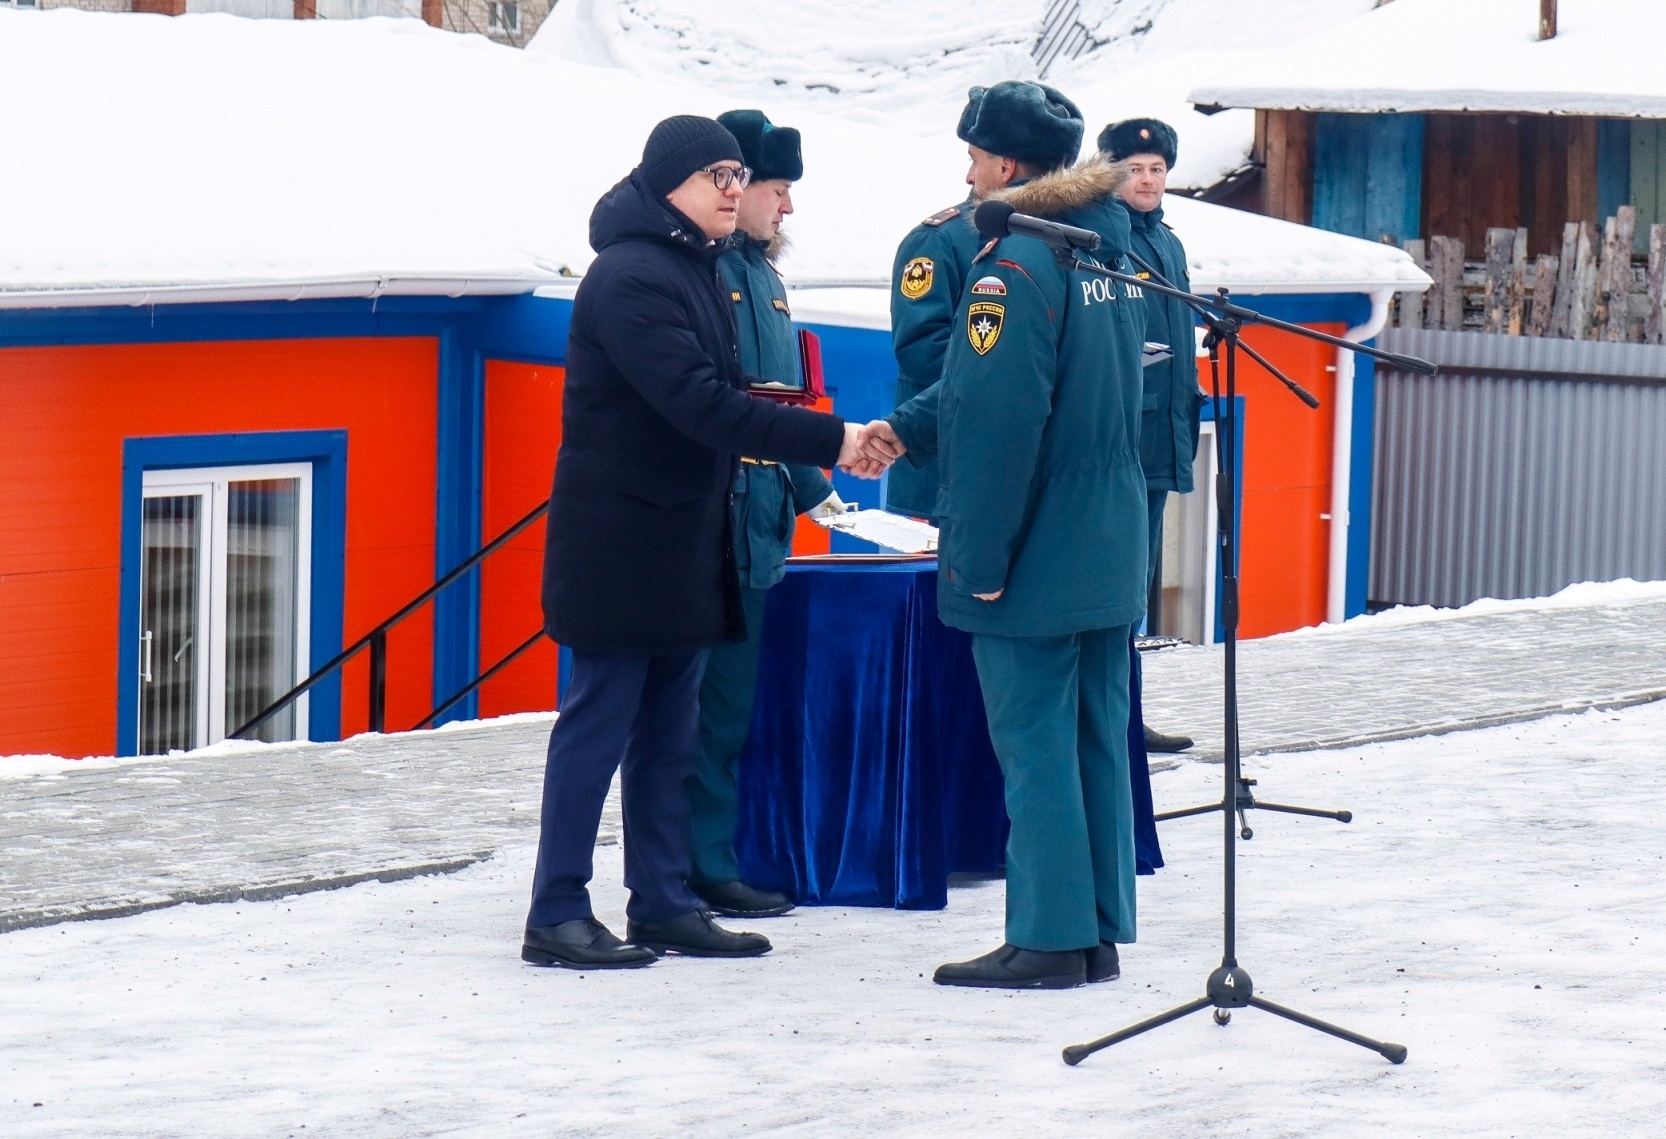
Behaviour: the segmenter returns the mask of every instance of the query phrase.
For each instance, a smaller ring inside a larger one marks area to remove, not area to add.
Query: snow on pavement
[[[524,843],[459,874],[253,904],[196,907],[0,935],[0,1133],[9,1136],[439,1136],[675,1134],[1446,1135],[1656,1135],[1666,1106],[1666,873],[1666,776],[1660,763],[1666,704],[1422,740],[1253,760],[1251,771],[1282,801],[1353,808],[1354,825],[1266,814],[1242,849],[1240,958],[1266,997],[1409,1046],[1405,1065],[1248,1009],[1223,1030],[1202,1013],[1067,1069],[1058,1050],[1194,997],[1218,959],[1219,821],[1207,817],[1165,824],[1169,869],[1141,882],[1141,943],[1125,951],[1123,980],[1066,992],[1009,994],[936,988],[926,979],[937,962],[984,950],[997,941],[1004,888],[998,881],[957,887],[943,913],[818,908],[762,924],[779,948],[755,962],[668,961],[616,976],[531,969],[515,959],[532,858]],[[618,848],[598,850],[598,913],[623,928]],[[1203,801],[1221,769],[1190,764],[1164,777],[1164,798]]]

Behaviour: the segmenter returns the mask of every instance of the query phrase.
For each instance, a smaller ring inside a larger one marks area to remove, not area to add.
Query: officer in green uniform
[[[1191,493],[1203,397],[1198,387],[1192,312],[1182,301],[1148,292],[1144,297],[1148,338],[1172,346],[1173,357],[1145,369],[1140,448],[1147,489],[1149,554],[1153,579],[1160,573],[1164,509],[1170,492]],[[1156,119],[1132,119],[1107,126],[1098,137],[1098,149],[1127,168],[1128,178],[1117,193],[1130,214],[1133,253],[1179,289],[1190,291],[1185,250],[1173,230],[1164,223],[1162,205],[1167,176],[1177,157],[1177,137],[1173,128]],[[1193,746],[1189,736],[1164,734],[1148,726],[1144,729],[1148,752],[1177,752]]]
[[[896,352],[896,409],[886,420],[905,443],[936,430],[936,393],[922,398],[943,374],[943,360],[971,261],[983,243],[970,216],[979,199],[1018,179],[1018,162],[1008,160],[1005,178],[1001,177],[1001,160],[978,162],[979,148],[973,145],[973,164],[966,178],[972,194],[959,204],[938,211],[914,227],[896,248],[896,260],[891,267],[891,345]],[[895,513],[928,518],[936,514],[937,461],[910,445],[909,460],[892,467],[885,484],[885,508]],[[959,136],[966,144],[966,114],[961,112]]]
[[[699,761],[688,782],[693,828],[691,887],[715,914],[756,918],[783,914],[794,908],[788,896],[754,888],[741,880],[733,842],[738,816],[737,764],[752,719],[766,591],[783,578],[797,514],[842,512],[844,508],[825,473],[817,468],[742,458],[732,494],[732,529],[749,639],[711,649],[700,691]],[[783,244],[780,223],[792,210],[790,187],[802,174],[799,131],[775,126],[758,110],[739,110],[719,116],[718,121],[736,137],[752,177],[739,204],[735,246],[718,261],[733,302],[743,371],[765,381],[796,385],[802,383],[800,357],[786,291],[773,263]]]
[[[1079,270],[1065,270],[1046,246],[1031,238],[1009,237],[987,244],[973,263],[945,360],[938,432],[941,465],[938,611],[945,623],[970,632],[993,745],[1004,772],[1009,820],[1005,943],[971,961],[942,965],[933,977],[940,984],[1013,988],[1060,988],[1119,976],[1117,944],[1136,940],[1135,858],[1128,744],[1130,633],[1146,606],[1145,486],[1139,456],[1144,316],[1135,290]],[[1127,271],[1128,214],[1114,196],[1122,171],[1099,155],[999,195],[1017,209],[1100,233],[1099,262]],[[1007,108],[987,101],[1010,97],[1005,83],[991,89],[971,132],[978,146],[983,116],[999,144],[1002,122],[1039,133],[1080,118],[1062,95]]]

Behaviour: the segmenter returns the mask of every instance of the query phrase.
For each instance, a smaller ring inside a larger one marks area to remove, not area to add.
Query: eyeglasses
[[[752,177],[752,170],[746,167],[707,166],[697,172],[710,174],[716,188],[720,191],[728,189],[731,184],[737,184],[742,189],[746,188]]]

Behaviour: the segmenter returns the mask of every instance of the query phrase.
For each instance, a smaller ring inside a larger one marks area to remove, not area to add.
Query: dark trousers
[[[749,636],[745,642],[720,646],[710,650],[699,694],[699,757],[687,784],[691,810],[692,850],[692,881],[700,885],[714,885],[737,880],[740,876],[734,845],[738,816],[738,760],[747,740],[753,715],[767,590],[744,588],[741,595]]]
[[[1153,584],[1160,579],[1162,560],[1162,537],[1164,514],[1169,491],[1165,489],[1148,489],[1148,591]],[[1147,629],[1148,633],[1156,634],[1156,629]]]
[[[526,924],[537,928],[593,916],[587,885],[593,875],[593,853],[601,812],[614,772],[621,768],[625,884],[630,892],[626,915],[634,922],[660,922],[695,911],[702,905],[689,889],[689,808],[684,784],[694,765],[697,749],[698,694],[705,652],[654,657],[628,654],[573,654],[568,686],[549,743],[533,899]]]

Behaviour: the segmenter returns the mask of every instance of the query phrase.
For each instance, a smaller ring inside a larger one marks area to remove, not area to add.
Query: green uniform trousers
[[[716,885],[740,878],[734,843],[738,817],[738,759],[748,735],[753,713],[767,589],[742,588],[742,604],[749,636],[745,642],[725,644],[710,650],[699,694],[699,754],[693,774],[686,780],[691,804],[692,848],[691,882],[696,885]]]
[[[1130,625],[1057,636],[1025,638],[978,634],[973,637],[973,652],[984,697],[992,742],[1005,778],[1005,794],[1011,829],[1007,852],[1006,942],[1036,952],[1084,949],[1103,941],[1131,944],[1136,939],[1135,855],[1127,737],[1130,709]]]

